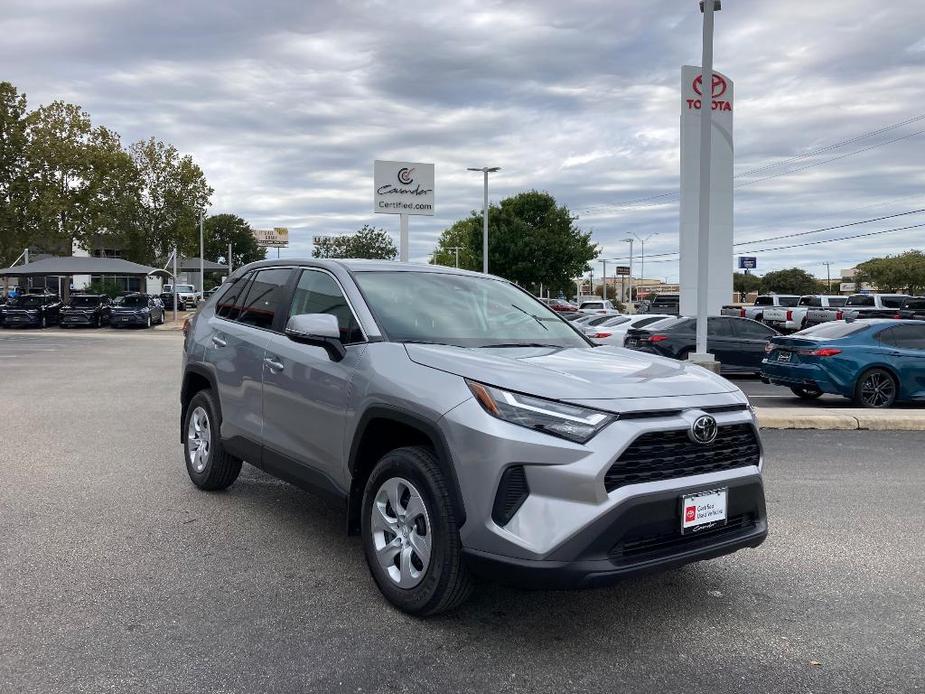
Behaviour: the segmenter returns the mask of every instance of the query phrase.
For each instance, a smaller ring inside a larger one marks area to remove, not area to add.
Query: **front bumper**
[[[122,327],[123,326],[146,326],[150,314],[139,315],[133,314],[126,314],[112,313],[110,320],[110,325]]]
[[[743,548],[759,546],[768,535],[763,486],[759,475],[730,482],[728,486],[727,523],[696,533],[682,534],[680,530],[680,500],[676,490],[630,498],[598,521],[581,535],[581,548],[573,559],[567,561],[518,559],[469,549],[464,551],[468,565],[478,575],[501,582],[532,588],[557,589],[604,586],[629,577],[660,571],[728,554]]]
[[[473,399],[460,404],[441,419],[441,427],[453,457],[467,518],[460,532],[465,554],[476,572],[524,585],[563,586],[595,585],[630,575],[713,557],[762,543],[767,529],[760,454],[757,465],[745,463],[736,468],[628,484],[607,491],[604,477],[621,455],[643,434],[685,430],[707,410],[721,427],[735,424],[755,427],[749,410],[709,411],[744,404],[741,393],[636,399],[630,398],[605,408],[625,412],[636,409],[638,415],[617,420],[584,445],[563,440],[489,417]],[[682,495],[719,488],[728,487],[727,525],[696,534],[680,536]],[[503,528],[492,519],[492,508],[503,472],[513,465],[523,466],[530,493]]]
[[[4,314],[4,326],[14,327],[23,326],[21,327],[41,326],[41,315],[9,314]]]
[[[92,314],[85,314],[81,313],[77,314],[63,313],[60,320],[60,325],[87,325],[85,326],[95,325],[96,321],[98,320],[102,321],[102,317],[98,317]]]

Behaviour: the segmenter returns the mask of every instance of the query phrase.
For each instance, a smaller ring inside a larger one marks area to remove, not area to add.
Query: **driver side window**
[[[341,341],[345,344],[352,344],[365,341],[359,325],[339,286],[333,278],[325,272],[317,270],[303,270],[293,295],[288,317],[305,314],[330,314],[337,318],[341,336]]]

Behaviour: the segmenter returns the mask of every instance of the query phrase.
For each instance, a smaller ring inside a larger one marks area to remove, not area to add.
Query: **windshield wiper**
[[[513,304],[511,304],[512,307],[528,316],[532,318],[543,328],[548,331],[550,329],[544,325],[541,318]]]

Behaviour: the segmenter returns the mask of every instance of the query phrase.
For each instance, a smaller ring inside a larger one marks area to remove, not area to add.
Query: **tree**
[[[735,292],[744,295],[760,289],[762,281],[760,277],[752,274],[738,273],[733,272],[733,288]]]
[[[94,127],[88,114],[75,105],[59,101],[32,111],[27,117],[27,174],[29,178],[29,212],[27,232],[30,245],[37,242],[46,248],[69,252],[74,241],[86,246],[101,234],[108,233],[121,222],[121,217],[135,196],[133,168],[116,133],[101,126]]]
[[[925,289],[925,255],[922,251],[911,250],[895,256],[888,256],[881,258],[874,258],[857,265],[855,279],[859,286],[863,283],[869,283],[881,291],[907,291],[911,293],[917,293]]]
[[[541,285],[553,292],[571,292],[575,277],[586,271],[590,262],[599,255],[599,249],[591,240],[591,232],[583,232],[575,224],[576,218],[572,216],[567,207],[558,205],[552,195],[533,190],[512,196],[489,208],[489,270],[525,287],[536,289]],[[466,262],[473,262],[473,269],[482,269],[482,214],[474,212],[467,218],[459,221],[441,235],[442,248],[446,250],[456,235],[467,249]]]
[[[27,245],[26,226],[28,211],[29,189],[27,171],[27,105],[26,94],[21,94],[10,82],[0,82],[0,267],[5,267],[14,261]]]
[[[315,245],[312,252],[313,258],[352,258],[394,260],[398,254],[398,250],[390,236],[384,229],[373,227],[367,224],[353,234],[347,234],[322,238]]]
[[[432,260],[433,264],[455,267],[458,259],[458,267],[469,270],[481,270],[481,260],[473,254],[470,244],[470,239],[476,234],[481,232],[482,227],[481,217],[471,216],[456,222],[441,233],[434,251]]]
[[[167,256],[176,247],[186,256],[199,255],[198,224],[199,216],[207,209],[213,189],[208,185],[202,171],[189,155],[181,156],[174,146],[150,138],[133,144],[129,153],[137,171],[139,195],[136,209],[129,232],[132,238],[127,240],[137,260],[147,262]]]
[[[206,259],[228,264],[228,246],[232,244],[232,262],[233,268],[266,258],[266,249],[258,246],[252,230],[246,221],[237,215],[224,213],[207,217],[204,222],[204,243]]]
[[[768,272],[761,279],[760,290],[764,293],[797,294],[814,294],[817,290],[817,280],[807,272],[799,268],[791,268],[783,270]]]

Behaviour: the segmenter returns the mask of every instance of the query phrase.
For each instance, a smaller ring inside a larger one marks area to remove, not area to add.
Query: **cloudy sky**
[[[365,223],[382,225],[397,237],[398,217],[372,214],[372,163],[375,158],[435,162],[438,215],[411,219],[411,259],[426,260],[441,229],[481,205],[481,175],[466,172],[466,166],[502,166],[492,183],[492,199],[532,188],[548,191],[577,214],[608,257],[625,256],[627,232],[648,236],[646,276],[676,279],[678,242],[680,65],[700,63],[700,17],[696,0],[473,2],[220,0],[5,0],[0,25],[3,76],[27,93],[31,107],[57,99],[73,100],[129,142],[153,135],[194,156],[215,189],[212,212],[236,212],[256,227],[289,226],[293,243],[286,255],[309,255],[312,235],[353,230]],[[925,246],[925,227],[775,251],[763,250],[925,223],[925,212],[776,241],[767,239],[925,208],[925,32],[922,0],[873,3],[853,0],[725,0],[717,17],[716,66],[736,82],[735,252],[758,255],[761,271],[797,265],[825,277],[824,260],[833,261],[833,272],[874,255]]]

